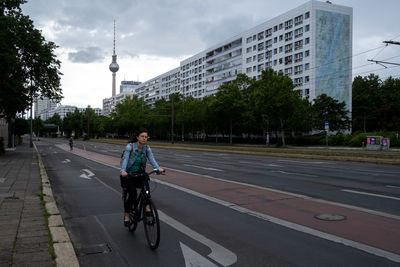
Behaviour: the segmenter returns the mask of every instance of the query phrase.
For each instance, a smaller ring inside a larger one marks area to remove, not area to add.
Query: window
[[[274,66],[278,65],[277,64],[277,60],[274,60],[273,63]]]
[[[285,45],[285,53],[293,52],[292,51],[292,49],[293,45],[291,44],[287,44],[289,45]]]
[[[272,47],[272,39],[268,39],[270,40],[267,40],[265,44],[266,44],[266,48]]]
[[[253,72],[256,71],[256,66],[253,66]]]
[[[295,17],[295,26],[302,24],[303,20],[303,15],[302,15]]]
[[[252,47],[248,47],[246,50],[246,53],[250,53],[252,51]]]
[[[278,53],[277,50],[278,52],[277,48],[275,48],[273,54],[275,55]]]
[[[308,83],[309,81],[309,76],[305,76],[305,83]]]
[[[253,61],[256,61],[256,55],[253,56]]]
[[[280,35],[279,37],[279,41],[282,41],[283,39],[283,35]]]
[[[253,40],[254,42],[257,38],[256,35],[253,35]]]
[[[304,31],[307,32],[310,30],[310,25],[308,25],[310,24],[306,25]]]
[[[277,43],[278,39],[277,37],[274,37],[274,43]]]
[[[293,32],[291,31],[286,33],[285,34],[285,41],[287,41],[292,40]]]
[[[279,24],[279,29],[280,31],[283,27],[283,23]]]
[[[303,36],[303,28],[299,28],[295,30],[295,38],[297,38]]]
[[[246,69],[246,73],[250,73],[251,71],[251,67],[249,67]]]
[[[268,50],[266,53],[266,58],[271,58],[272,56],[272,50]]]
[[[285,65],[291,64],[292,62],[292,55],[285,57]]]
[[[283,62],[283,58],[279,58],[279,64],[282,64]]]
[[[251,57],[250,57],[246,59],[246,63],[250,63],[251,61]]]
[[[276,26],[278,25],[274,26],[274,32],[278,31],[278,26]]]
[[[306,38],[305,39],[305,45],[309,44],[310,40],[310,38],[308,37]]]
[[[272,35],[272,28],[268,29],[267,29],[265,33],[266,35],[266,37],[268,37]]]
[[[279,48],[279,53],[283,52],[283,46],[282,46],[280,47]]]
[[[253,51],[256,51],[257,47],[256,45],[253,45]]]
[[[297,86],[295,87],[300,86],[303,84],[303,78],[301,77],[299,78],[295,78],[294,81],[294,86]]]
[[[310,64],[311,63],[306,63],[305,66],[305,70],[309,70]]]
[[[284,72],[285,75],[291,76],[292,72],[292,68],[290,67],[291,68],[286,68]]]
[[[301,62],[303,59],[303,53],[298,53],[294,55],[295,62]]]
[[[294,71],[295,73],[293,74],[297,75],[302,73],[303,71],[303,66],[302,65],[298,65],[294,67]]]
[[[258,32],[258,40],[262,40],[264,37],[264,32],[260,32],[259,34]]]
[[[260,53],[259,55],[258,53],[258,62],[262,61],[263,59],[264,61],[264,53]]]
[[[308,96],[309,96],[310,91],[311,90],[307,88],[306,90],[305,88],[305,95]]]
[[[302,40],[295,42],[295,50],[298,50],[303,48],[303,40]]]
[[[264,43],[259,43],[258,46],[258,51],[260,51],[264,49]]]
[[[306,50],[305,53],[305,57],[308,57],[310,55],[310,51],[308,50]]]
[[[246,43],[250,43],[252,41],[252,37],[248,37],[246,41]]]
[[[306,12],[305,15],[305,19],[311,18],[310,17],[310,12]]]
[[[293,20],[291,19],[285,22],[285,30],[287,30],[291,28],[292,28],[293,24]]]

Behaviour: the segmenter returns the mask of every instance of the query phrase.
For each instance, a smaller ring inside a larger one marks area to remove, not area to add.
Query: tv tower
[[[112,73],[112,96],[114,97],[116,93],[116,73],[119,69],[119,65],[117,63],[117,56],[115,52],[115,19],[114,22],[114,32],[113,49],[112,62],[109,66],[109,68]]]

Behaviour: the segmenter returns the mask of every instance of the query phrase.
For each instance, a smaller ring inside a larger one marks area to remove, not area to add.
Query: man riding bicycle
[[[148,183],[148,178],[145,172],[147,160],[148,158],[153,168],[161,173],[165,170],[159,167],[158,163],[155,160],[151,150],[147,144],[148,136],[148,132],[144,129],[140,129],[135,136],[134,140],[127,144],[123,153],[120,174],[121,187],[128,192],[128,198],[124,198],[124,209],[125,213],[124,220],[124,225],[129,226],[129,215],[133,204],[135,209],[137,205],[136,201],[137,197],[137,193],[136,188],[139,187],[142,182]],[[148,184],[145,185],[149,188]]]

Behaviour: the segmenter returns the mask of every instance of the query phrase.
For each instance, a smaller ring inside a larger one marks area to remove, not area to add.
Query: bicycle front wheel
[[[144,217],[143,219],[144,227],[146,238],[151,249],[155,250],[158,246],[160,241],[160,226],[158,214],[156,207],[154,203],[151,199],[147,199],[147,200],[143,206],[143,211]],[[146,209],[150,209],[150,211],[146,211]]]

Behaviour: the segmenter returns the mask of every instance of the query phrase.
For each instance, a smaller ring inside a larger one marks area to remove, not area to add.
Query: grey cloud
[[[73,62],[78,63],[90,63],[100,61],[104,58],[105,54],[101,48],[97,47],[88,47],[76,52],[70,52],[68,55],[68,59]]]

